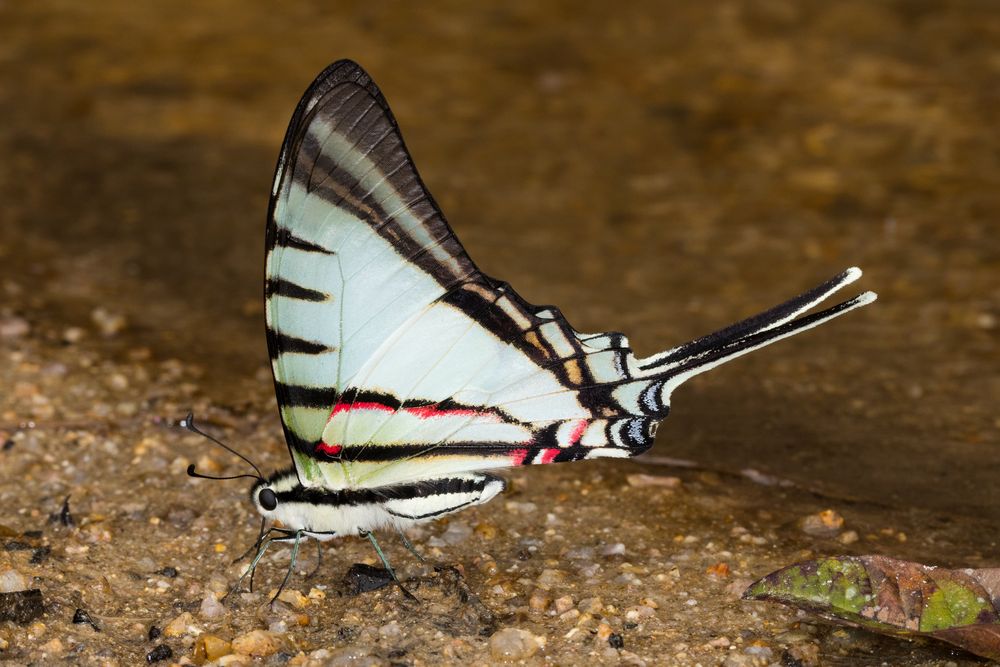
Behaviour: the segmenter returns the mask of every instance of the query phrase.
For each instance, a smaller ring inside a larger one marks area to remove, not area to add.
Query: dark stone
[[[153,641],[160,637],[161,633],[161,629],[154,625],[151,625],[148,631],[148,640]]]
[[[169,578],[175,578],[178,574],[178,570],[174,567],[168,565],[155,573]]]
[[[64,500],[61,508],[58,513],[54,513],[49,516],[49,523],[58,523],[65,527],[69,527],[75,525],[75,522],[70,511],[69,502],[71,496],[67,496]]]
[[[609,636],[608,641],[609,645],[613,648],[618,649],[622,649],[624,646],[624,640],[621,634],[614,633]]]
[[[393,583],[392,575],[385,569],[361,563],[356,563],[351,566],[346,574],[345,581],[348,595],[357,595],[367,592],[377,590]]]
[[[162,644],[157,646],[146,655],[146,661],[150,664],[164,660],[170,659],[173,655],[173,652],[171,648],[164,644]]]
[[[17,541],[11,541],[5,543],[3,547],[5,551],[13,551],[28,550],[33,548],[32,545],[25,542]]]
[[[532,556],[531,552],[527,549],[520,549],[516,555],[517,559],[521,561],[525,561],[530,560]]]
[[[628,621],[624,623],[623,624],[623,628],[627,630],[631,630],[637,628],[639,624],[636,622]]]
[[[787,650],[783,652],[781,659],[781,663],[782,667],[803,667],[803,662],[798,659]]]
[[[41,616],[43,612],[43,601],[41,589],[31,589],[27,590],[5,593],[0,593],[0,621],[11,621],[20,625],[25,625]]]
[[[87,624],[95,630],[99,632],[100,630],[87,611],[77,608],[72,619],[72,623],[77,624]]]
[[[26,531],[22,533],[22,537],[29,539],[39,539],[43,536],[43,531],[39,530],[32,530],[30,531]]]
[[[32,564],[39,564],[45,561],[51,553],[51,546],[43,546],[34,549],[33,553],[29,561]]]
[[[3,451],[8,451],[14,447],[15,443],[16,442],[12,439],[8,439],[3,443],[2,447]]]

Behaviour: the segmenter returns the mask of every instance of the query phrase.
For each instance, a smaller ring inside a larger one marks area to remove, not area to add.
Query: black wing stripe
[[[467,501],[454,506],[447,507],[442,509],[417,515],[412,515],[394,511],[388,508],[384,510],[395,517],[413,520],[420,520],[429,519],[455,512],[464,508],[479,503],[479,498]]]
[[[265,299],[275,295],[308,301],[317,302],[321,302],[325,301],[330,297],[326,293],[303,286],[279,277],[267,278],[265,289]]]
[[[328,408],[334,404],[338,397],[338,391],[333,387],[307,387],[276,382],[276,392],[279,402],[283,406],[293,406],[319,408]]]
[[[477,493],[483,491],[488,483],[498,481],[497,477],[490,475],[482,475],[475,478],[449,478],[374,488],[331,490],[320,487],[309,487],[275,493],[279,502],[304,502],[310,504],[337,507],[365,504],[381,504],[387,501],[420,499],[441,495],[468,493]]]
[[[335,252],[317,244],[302,239],[295,236],[285,227],[276,232],[275,245],[279,247],[295,249],[307,252],[313,252],[328,255],[334,255]]]
[[[336,348],[330,347],[322,343],[306,340],[285,334],[269,329],[268,336],[274,341],[274,345],[270,347],[272,358],[276,358],[281,353],[320,354],[335,351]]]

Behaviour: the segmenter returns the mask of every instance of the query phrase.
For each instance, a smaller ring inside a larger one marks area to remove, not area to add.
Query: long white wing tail
[[[876,301],[877,294],[867,291],[851,299],[816,313],[799,317],[804,313],[824,301],[837,291],[861,277],[862,271],[856,267],[851,267],[823,284],[769,310],[751,317],[718,331],[653,356],[636,360],[639,376],[660,378],[658,397],[661,405],[669,405],[669,396],[675,388],[690,378],[752,351],[819,325],[852,310]]]

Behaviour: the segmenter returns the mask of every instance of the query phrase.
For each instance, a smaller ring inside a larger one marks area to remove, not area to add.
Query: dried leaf
[[[754,583],[743,594],[744,599],[775,601],[811,611],[834,622],[865,628],[885,634],[904,636],[928,636],[948,642],[983,657],[1000,660],[1000,569],[971,569],[951,570],[878,556],[831,558],[802,562],[774,572]]]

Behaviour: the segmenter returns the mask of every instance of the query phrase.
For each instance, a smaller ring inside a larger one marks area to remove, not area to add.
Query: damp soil
[[[820,2],[636,3],[612,10],[566,2],[482,8],[456,4],[304,3],[289,9],[223,0],[212,4],[20,3],[0,5],[0,202],[0,586],[41,590],[41,616],[0,622],[0,659],[15,664],[181,664],[231,650],[218,664],[484,664],[503,659],[537,664],[972,665],[977,659],[939,644],[896,640],[824,625],[789,609],[738,600],[748,582],[790,562],[822,555],[876,553],[954,567],[995,567],[1000,461],[1000,321],[1000,139],[995,121],[1000,77],[1000,11],[990,2]],[[288,569],[290,548],[277,546],[263,559],[253,588],[215,600],[236,584],[258,527],[241,482],[199,482],[183,475],[189,462],[223,475],[244,472],[238,461],[175,426],[191,407],[208,429],[272,469],[288,465],[270,386],[262,321],[263,219],[276,152],[293,106],[313,75],[340,56],[355,58],[375,76],[395,111],[422,173],[474,259],[536,303],[558,303],[578,330],[625,330],[640,354],[662,349],[761,310],[856,263],[881,300],[861,312],[713,371],[680,390],[649,458],[514,470],[504,497],[411,534],[423,563],[387,534],[381,541],[418,603],[391,586],[359,593],[350,566],[377,563],[368,543],[352,538],[304,549],[280,603],[266,604]],[[822,536],[802,530],[803,519],[826,509],[841,515],[845,525]]]

